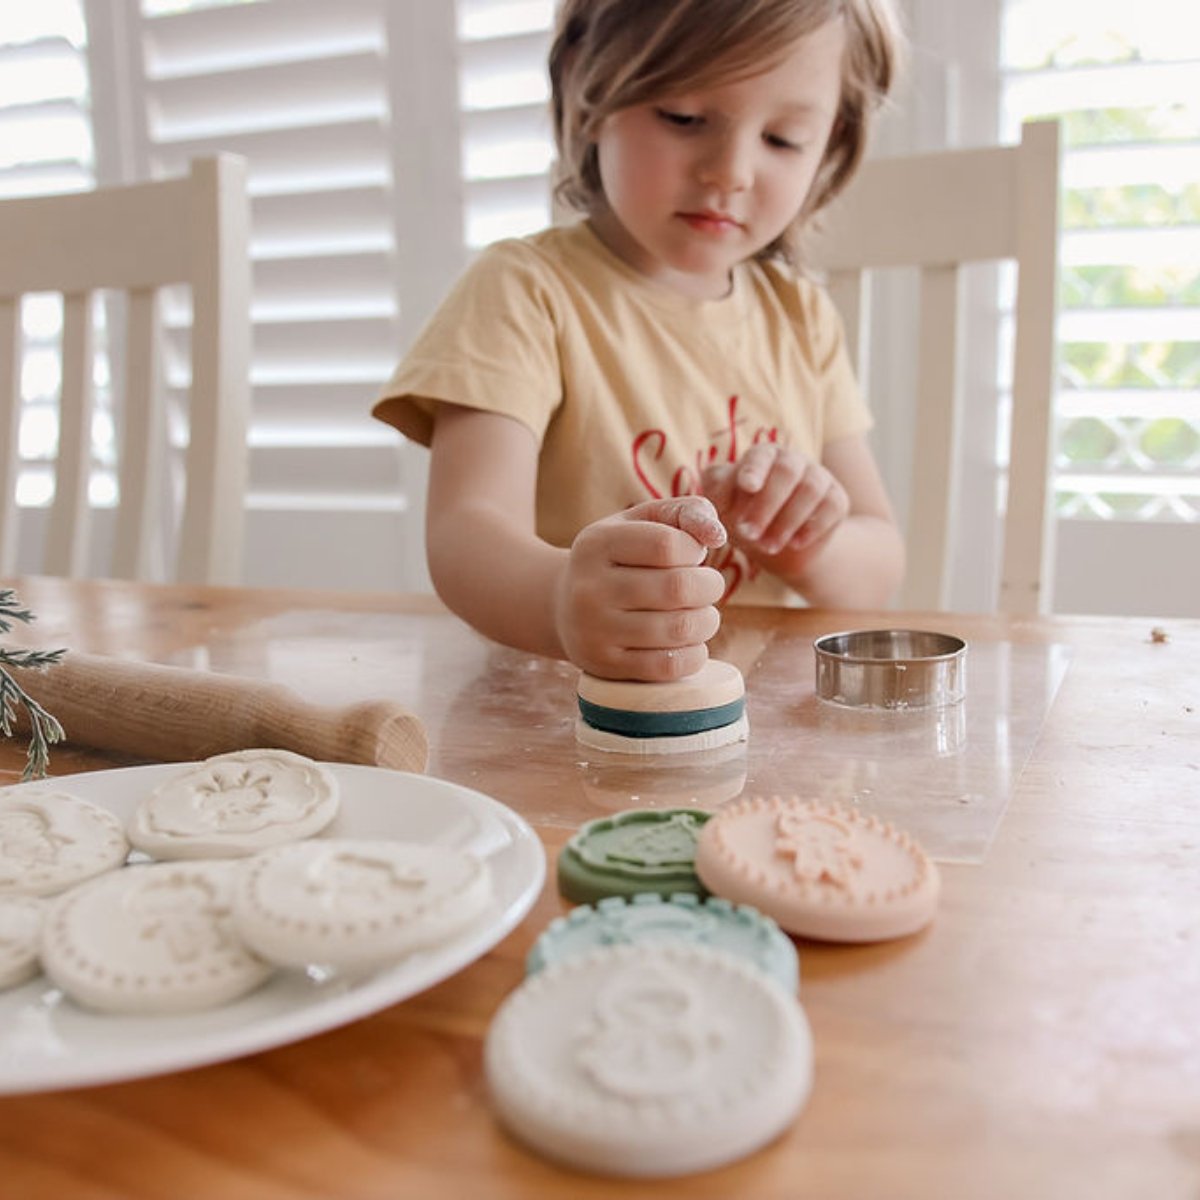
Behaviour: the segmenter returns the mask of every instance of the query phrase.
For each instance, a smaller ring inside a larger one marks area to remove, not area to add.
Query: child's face
[[[606,207],[593,217],[594,228],[611,249],[640,272],[690,296],[717,297],[728,292],[730,268],[774,241],[798,214],[821,162],[839,105],[845,35],[842,22],[836,19],[797,41],[779,62],[764,73],[617,111],[602,123],[596,141]]]

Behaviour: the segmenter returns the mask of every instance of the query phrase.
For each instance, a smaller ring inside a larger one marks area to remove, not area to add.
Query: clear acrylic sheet
[[[386,695],[417,709],[430,732],[433,750],[428,772],[492,794],[535,824],[567,827],[629,807],[697,806],[711,809],[745,792],[817,796],[861,807],[909,831],[939,862],[982,862],[1069,665],[1070,648],[1062,644],[968,643],[965,699],[955,706],[904,712],[840,708],[814,695],[815,664],[810,642],[784,643],[768,631],[735,632],[713,650],[739,666],[749,681],[750,744],[709,753],[641,759],[586,750],[574,741],[576,672],[569,664],[523,655],[473,636],[460,640],[449,663],[443,646],[436,672],[426,660],[426,639],[438,637],[444,619],[308,611],[267,618],[253,633],[263,655],[262,674],[328,704]],[[216,638],[194,665],[221,670],[222,643]],[[525,763],[519,791],[494,765],[515,760]],[[314,668],[321,668],[321,695],[310,694]]]
[[[1021,645],[1010,643],[972,644],[968,646],[965,699],[956,704],[920,710],[900,711],[841,707],[815,697],[810,684],[799,701],[773,711],[761,695],[755,696],[751,735],[771,736],[766,728],[783,720],[791,727],[793,743],[787,750],[792,776],[786,791],[834,800],[865,809],[912,833],[932,857],[942,862],[982,862],[1069,665],[1070,649],[1062,645]],[[755,770],[753,755],[746,789],[760,792],[769,775],[771,791],[782,791],[777,762],[766,771]]]

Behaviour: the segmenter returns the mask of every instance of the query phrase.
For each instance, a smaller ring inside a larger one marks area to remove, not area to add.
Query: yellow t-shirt
[[[713,462],[735,462],[754,441],[772,439],[818,459],[826,442],[869,430],[872,419],[859,395],[835,309],[823,289],[774,264],[744,263],[735,270],[730,294],[718,300],[691,300],[646,279],[615,257],[583,222],[493,244],[481,253],[419,336],[372,412],[424,446],[431,441],[433,408],[440,400],[509,416],[529,426],[540,445],[536,515],[538,535],[555,546],[568,547],[582,526],[647,499],[698,492],[701,471]],[[741,552],[725,546],[710,559],[727,577],[727,601],[757,604],[794,604],[799,600],[785,584],[754,567]]]

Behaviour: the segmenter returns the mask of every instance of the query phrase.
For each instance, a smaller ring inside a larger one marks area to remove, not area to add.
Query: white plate
[[[359,765],[328,764],[340,781],[341,809],[326,836],[396,838],[467,848],[486,857],[491,867],[496,902],[482,922],[435,949],[414,953],[394,966],[362,979],[315,981],[300,973],[280,972],[260,989],[231,1004],[192,1014],[146,1017],[94,1014],[74,1005],[41,977],[0,995],[0,1094],[50,1090],[143,1077],[225,1060],[283,1044],[360,1019],[418,993],[451,976],[488,951],[518,924],[538,897],[545,875],[545,855],[538,837],[519,815],[486,795],[439,779]],[[102,805],[126,822],[142,795],[188,764],[165,764],[60,777],[25,786],[31,791],[64,791]]]

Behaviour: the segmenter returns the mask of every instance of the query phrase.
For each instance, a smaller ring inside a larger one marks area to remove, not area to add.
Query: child
[[[579,223],[492,245],[481,254],[412,347],[374,414],[431,448],[427,519],[428,558],[434,585],[447,605],[484,634],[517,648],[567,659],[595,675],[665,681],[700,669],[723,602],[878,607],[886,603],[903,574],[902,542],[865,436],[872,422],[856,388],[832,301],[789,268],[800,228],[845,185],[862,157],[869,116],[890,85],[897,46],[892,0],[563,0],[549,60],[564,199],[586,214]]]

